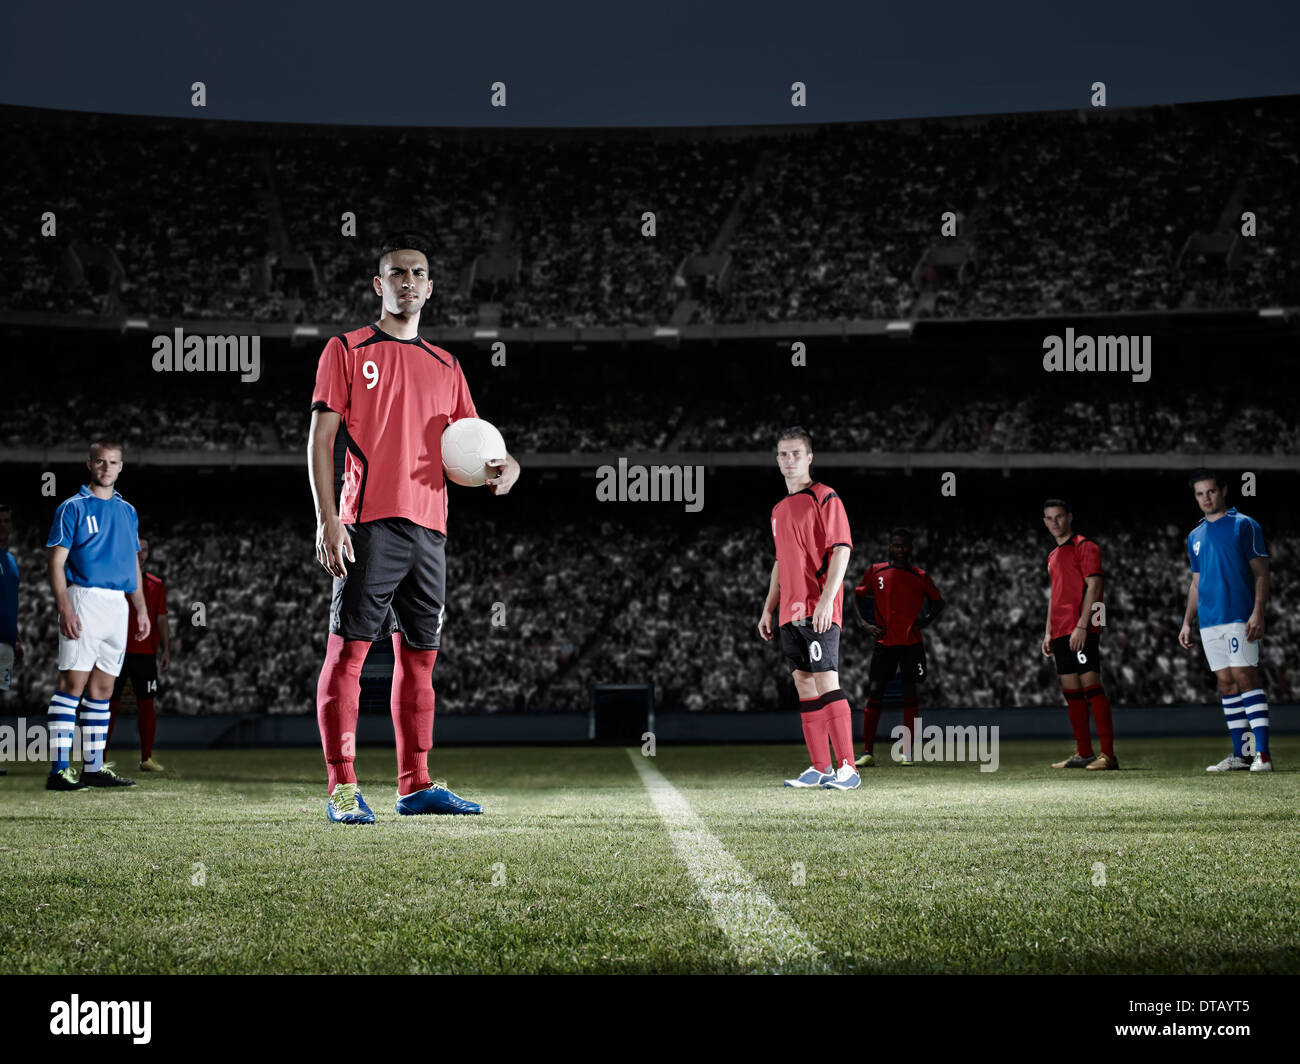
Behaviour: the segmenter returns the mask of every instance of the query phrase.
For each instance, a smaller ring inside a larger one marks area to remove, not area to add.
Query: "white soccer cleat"
[[[838,789],[843,790],[854,789],[860,786],[861,778],[852,761],[845,759],[836,773],[832,776],[828,776],[822,786],[827,789]]]
[[[1271,759],[1268,755],[1257,755],[1255,759],[1250,766],[1249,772],[1269,772],[1273,771],[1273,765]]]
[[[1230,755],[1218,763],[1207,767],[1206,771],[1213,773],[1246,770],[1251,769],[1251,763],[1242,758],[1235,755]]]

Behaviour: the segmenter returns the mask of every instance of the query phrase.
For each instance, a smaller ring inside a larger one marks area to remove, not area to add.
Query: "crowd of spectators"
[[[648,386],[624,388],[616,401],[567,388],[561,402],[542,390],[497,383],[487,374],[474,388],[479,413],[499,426],[513,453],[603,454],[770,451],[779,429],[812,420],[818,450],[873,453],[1300,454],[1300,403],[1282,381],[1273,391],[1235,392],[1227,387],[1208,394],[1099,394],[1091,401],[1042,392],[1021,394],[918,385],[905,396],[844,393],[831,397],[791,391],[747,396],[710,396],[689,406]],[[307,441],[311,371],[289,384],[186,391],[134,390],[114,377],[92,386],[71,382],[52,392],[47,383],[15,381],[7,394],[0,446],[28,449],[69,447],[68,425],[78,425],[78,442],[102,435],[121,439],[132,450],[301,453]]]
[[[387,133],[269,126],[265,132],[216,133],[206,124],[99,116],[76,126],[11,112],[4,139],[15,150],[0,180],[0,234],[9,250],[0,269],[0,310],[254,321],[346,323],[373,312],[374,242],[394,227],[426,232],[435,246],[427,324],[480,325],[480,305],[492,304],[490,324],[548,328],[666,324],[682,307],[695,322],[738,323],[880,319],[906,316],[987,317],[1292,304],[1300,297],[1300,222],[1291,191],[1300,155],[1300,118],[1282,102],[1191,105],[1108,114],[1070,113],[828,126],[797,133],[737,132],[736,137],[568,132],[546,139],[407,130]],[[1256,230],[1231,257],[1183,253],[1190,235],[1239,232],[1242,211],[1254,213]],[[921,268],[924,257],[951,239],[939,227],[950,212],[969,256],[965,270]],[[731,268],[696,283],[691,256],[724,255]],[[47,210],[58,219],[53,237],[39,229]]]

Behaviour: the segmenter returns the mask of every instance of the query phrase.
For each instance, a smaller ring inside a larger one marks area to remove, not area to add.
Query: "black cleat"
[[[112,787],[127,787],[135,785],[135,781],[115,773],[109,765],[105,765],[101,770],[96,772],[86,771],[82,772],[80,779],[83,786],[107,788]]]
[[[1053,768],[1086,768],[1091,765],[1096,758],[1096,755],[1083,756],[1085,755],[1076,754],[1065,760],[1052,765]]]
[[[73,791],[83,789],[87,786],[84,782],[79,781],[74,771],[70,767],[62,770],[53,771],[48,775],[45,788],[52,791]]]

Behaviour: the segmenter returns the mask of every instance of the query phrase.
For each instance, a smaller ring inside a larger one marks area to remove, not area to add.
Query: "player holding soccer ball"
[[[328,775],[328,819],[344,823],[374,823],[374,815],[359,792],[353,766],[362,666],[371,643],[391,634],[395,656],[391,704],[398,759],[398,814],[480,814],[481,807],[431,783],[426,759],[431,748],[435,701],[431,677],[439,646],[445,600],[446,484],[439,440],[449,421],[478,416],[461,366],[455,357],[418,336],[421,310],[433,291],[423,238],[405,233],[384,243],[372,289],[383,302],[379,322],[330,339],[319,359],[308,446],[309,470],[317,517],[316,554],[334,580],[327,653],[318,684],[317,712]],[[516,459],[492,460],[487,485],[494,495],[506,495],[520,474]],[[346,464],[338,509],[334,499],[334,441],[341,425],[347,432]]]
[[[1204,517],[1187,538],[1186,546],[1192,577],[1179,643],[1191,650],[1191,621],[1196,616],[1206,658],[1216,677],[1233,749],[1232,754],[1206,770],[1213,773],[1240,770],[1264,773],[1273,769],[1269,748],[1268,701],[1259,681],[1259,641],[1264,633],[1269,583],[1268,555],[1261,528],[1255,520],[1227,506],[1225,485],[1214,472],[1200,467],[1188,479]],[[1254,759],[1246,748],[1247,721],[1253,738]]]
[[[1043,503],[1043,522],[1057,544],[1049,554],[1047,566],[1051,588],[1049,610],[1041,648],[1043,656],[1054,658],[1076,744],[1076,754],[1052,766],[1056,768],[1082,768],[1093,771],[1116,770],[1119,766],[1113,746],[1112,710],[1100,678],[1100,623],[1094,607],[1102,603],[1103,577],[1099,544],[1072,530],[1072,510],[1066,501],[1054,497]],[[1093,756],[1089,719],[1089,709],[1095,722],[1101,754]]]
[[[859,786],[860,778],[853,764],[851,709],[838,681],[838,655],[842,614],[843,581],[853,546],[844,505],[832,489],[811,479],[812,446],[809,433],[797,425],[779,433],[776,458],[786,484],[787,495],[773,508],[770,519],[777,553],[758,626],[759,635],[768,642],[773,639],[772,612],[780,605],[780,646],[793,676],[799,700],[802,728],[812,765],[798,777],[784,781],[787,787],[849,789]],[[828,740],[836,758],[829,760]]]
[[[874,766],[874,745],[886,685],[898,675],[902,691],[905,754],[901,764],[912,765],[912,747],[918,708],[917,685],[927,678],[925,648],[921,630],[934,621],[946,605],[929,574],[910,564],[913,536],[909,529],[895,527],[890,536],[890,561],[872,564],[855,590],[858,620],[876,640],[869,671],[869,692],[864,714],[864,753],[856,762],[857,768]]]

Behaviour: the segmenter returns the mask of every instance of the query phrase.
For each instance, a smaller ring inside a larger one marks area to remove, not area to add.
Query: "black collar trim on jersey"
[[[423,338],[418,335],[414,338],[406,340],[391,336],[372,323],[368,326],[372,331],[372,335],[355,346],[359,348],[382,342],[393,342],[410,346],[419,347],[432,356],[444,365],[450,365]]]

